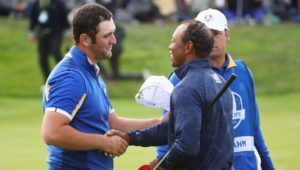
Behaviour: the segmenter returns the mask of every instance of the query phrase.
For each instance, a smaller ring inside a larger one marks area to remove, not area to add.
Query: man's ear
[[[90,46],[91,44],[91,38],[86,34],[81,34],[80,37],[80,42],[86,47]]]
[[[185,54],[191,54],[193,50],[193,45],[192,41],[188,41],[187,43],[186,41],[185,48]]]
[[[231,35],[229,30],[225,30],[226,41],[228,42],[230,39],[230,35]]]

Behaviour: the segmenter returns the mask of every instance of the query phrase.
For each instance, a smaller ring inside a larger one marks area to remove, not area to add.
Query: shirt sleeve
[[[201,105],[199,100],[193,92],[192,89],[184,88],[177,88],[176,95],[181,97],[174,97],[177,100],[173,100],[173,96],[172,97],[172,104],[174,112],[175,131],[175,140],[165,161],[166,166],[170,168],[175,167],[179,167],[177,166],[184,164],[188,160],[193,157],[197,155],[200,149],[200,132],[201,128],[202,112]]]
[[[255,86],[252,74],[250,69],[248,67],[247,69],[248,73],[251,80],[252,91],[253,95],[253,100],[255,108],[254,110],[255,112],[255,129],[254,144],[258,152],[261,159],[261,165],[262,169],[267,170],[274,170],[275,168],[273,164],[270,155],[269,157],[269,152],[264,140],[260,126],[260,115],[257,104],[255,94]]]
[[[150,146],[155,146],[166,145],[168,141],[168,137],[167,139],[168,133],[168,124],[167,122],[163,122],[163,123],[147,128],[143,130],[137,130],[128,132],[128,133],[130,140],[129,144],[131,145],[140,146],[145,146],[143,147]]]
[[[59,74],[56,76],[52,78],[50,78],[46,85],[44,92],[44,111],[54,111],[62,114],[69,118],[71,121],[77,112],[80,108],[86,96],[86,89],[84,80],[80,74],[76,72],[72,71],[66,71],[63,73]]]

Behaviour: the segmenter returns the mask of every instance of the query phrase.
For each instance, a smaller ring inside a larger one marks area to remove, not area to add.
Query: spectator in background
[[[279,17],[279,19],[283,21],[290,20],[291,12],[291,2],[287,1],[277,0],[266,0],[265,3],[266,8],[274,15]]]
[[[0,16],[8,16],[13,10],[10,6],[6,5],[2,0],[0,0]]]
[[[68,11],[63,1],[59,0],[38,0],[32,3],[29,17],[30,21],[29,28],[29,39],[31,43],[37,41],[37,47],[39,58],[39,62],[42,72],[44,80],[45,82],[49,75],[51,70],[49,62],[49,56],[52,55],[54,56],[56,62],[59,62],[62,58],[61,48],[63,40],[64,31],[69,28],[69,23],[67,19]]]
[[[241,19],[245,18],[250,19],[256,22],[257,23],[261,23],[263,20],[264,15],[266,11],[263,5],[263,0],[227,0],[227,8],[225,8],[221,11],[224,13],[226,17],[229,21],[233,21],[237,19]]]
[[[127,6],[127,11],[128,11],[132,14],[134,18],[141,22],[157,22],[157,23],[161,22],[161,17],[162,17],[157,6],[154,4],[152,0],[131,0]]]
[[[292,20],[293,18],[293,21],[300,23],[300,0],[292,0],[292,6],[293,6],[295,11]]]
[[[185,20],[190,19],[192,18],[189,4],[186,0],[176,0],[177,16],[178,21],[180,22]]]
[[[27,6],[27,3],[23,0],[18,0],[14,3],[11,5],[6,4],[6,3],[2,1],[4,0],[0,0],[0,16],[8,16],[13,13],[17,14],[19,13],[23,15],[24,12]]]
[[[182,21],[184,20],[193,18],[196,15],[201,11],[205,9],[211,8],[224,9],[225,9],[226,4],[226,0],[176,0],[177,11],[178,21]]]

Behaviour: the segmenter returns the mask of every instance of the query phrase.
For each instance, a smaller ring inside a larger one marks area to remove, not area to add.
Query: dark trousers
[[[61,50],[62,40],[62,34],[60,35],[55,34],[57,35],[44,35],[39,37],[38,40],[38,45],[39,61],[44,79],[44,81],[46,81],[51,71],[50,65],[49,62],[49,56],[51,55],[55,58],[56,62],[59,62],[62,58]]]

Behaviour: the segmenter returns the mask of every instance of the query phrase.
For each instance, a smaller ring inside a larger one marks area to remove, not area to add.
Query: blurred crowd
[[[111,68],[109,72],[101,63],[97,63],[101,69],[100,75],[112,82],[116,80],[143,80],[150,75],[149,71],[145,69],[139,73],[122,73],[120,67],[120,60],[123,50],[123,41],[126,36],[126,31],[121,24],[125,22],[137,25],[142,22],[151,22],[160,25],[170,22],[180,22],[187,19],[193,19],[199,12],[209,8],[214,8],[220,10],[226,17],[229,23],[245,23],[251,25],[259,24],[268,25],[278,24],[281,21],[292,21],[300,23],[300,0],[0,0],[0,16],[8,16],[14,18],[28,18],[29,22],[29,41],[37,44],[37,50],[39,58],[39,62],[45,82],[51,71],[51,65],[48,57],[53,56],[58,63],[63,57],[61,50],[65,33],[67,40],[72,41],[71,34],[70,25],[75,9],[84,4],[92,2],[102,4],[112,12],[116,23],[116,30],[115,34],[118,42],[112,49],[113,54],[109,62]]]
[[[300,22],[300,0],[63,0],[69,12],[81,5],[88,2],[96,2],[109,5],[109,9],[113,11],[116,20],[119,21],[129,22],[135,24],[142,22],[153,22],[157,24],[162,24],[168,21],[181,21],[187,19],[194,18],[198,12],[208,8],[213,8],[218,9],[224,13],[229,22],[244,20],[248,21],[251,23],[265,24],[282,21],[291,21]],[[0,0],[0,16],[28,17],[32,4],[35,0]]]

